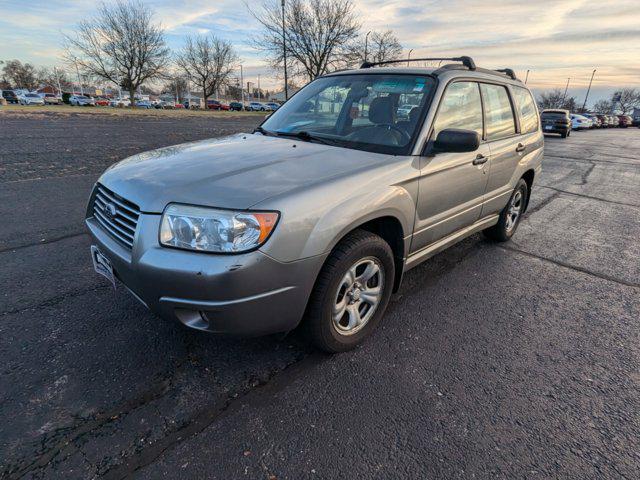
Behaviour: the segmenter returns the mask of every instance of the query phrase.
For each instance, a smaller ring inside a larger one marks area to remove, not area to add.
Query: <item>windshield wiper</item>
[[[273,132],[268,131],[263,128],[264,127],[259,126],[255,128],[254,127],[253,133],[255,133],[257,132],[267,136],[273,135]]]
[[[280,131],[275,132],[278,136],[296,138],[300,139],[304,141],[321,143],[327,145],[335,146],[338,142],[334,140],[323,137],[317,136],[312,134],[307,131],[290,132]]]

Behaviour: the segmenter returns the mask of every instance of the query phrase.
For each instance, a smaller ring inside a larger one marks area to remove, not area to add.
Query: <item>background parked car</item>
[[[140,100],[135,103],[136,108],[150,109],[154,108],[150,101],[146,100]]]
[[[102,97],[98,97],[94,99],[94,101],[95,105],[100,106],[109,106],[110,104],[110,100],[107,98]]]
[[[244,109],[244,105],[240,102],[230,102],[229,106],[231,111],[241,111]]]
[[[419,107],[416,105],[406,104],[401,106],[397,109],[397,111],[398,117],[407,118],[409,118],[409,114],[413,108]]]
[[[564,138],[570,136],[571,130],[571,121],[568,110],[556,109],[550,109],[542,111],[541,115],[541,121],[544,134],[551,133],[559,134]]]
[[[640,128],[640,111],[636,110],[637,113],[634,113],[633,117],[632,118],[632,125],[635,126],[639,126]]]
[[[597,114],[589,113],[585,113],[584,116],[590,119],[592,123],[592,127],[590,128],[599,128],[602,126],[601,122],[598,117]]]
[[[115,107],[126,107],[130,106],[131,103],[129,98],[121,97],[119,98],[115,98],[110,101],[110,106]]]
[[[95,102],[92,98],[82,95],[71,95],[69,98],[69,103],[73,106],[95,106]]]
[[[230,106],[221,102],[217,100],[208,100],[207,103],[207,108],[213,110],[222,110],[226,111],[230,110]]]
[[[250,102],[248,106],[247,110],[252,111],[265,111],[268,109],[267,108],[263,103],[259,102]]]
[[[613,115],[608,115],[609,125],[610,127],[614,128],[619,126],[619,120],[617,116]]]
[[[19,102],[18,96],[11,90],[2,90],[2,97],[10,104],[18,104]]]
[[[578,130],[589,129],[592,125],[592,121],[588,118],[582,115],[576,114],[571,114],[571,121],[573,130]]]
[[[42,95],[45,104],[53,104],[58,105],[62,103],[62,99],[56,95],[51,93],[46,93]]]
[[[632,126],[633,121],[631,116],[627,115],[618,115],[617,117],[619,120],[619,125],[617,125],[621,128],[626,128]]]
[[[597,114],[596,117],[598,118],[599,122],[601,128],[607,128],[608,126],[607,120],[605,115],[599,114]]]
[[[272,111],[276,111],[280,106],[278,103],[272,102],[271,102],[264,104]]]
[[[18,97],[20,105],[45,105],[44,99],[40,95],[33,93],[27,93]]]

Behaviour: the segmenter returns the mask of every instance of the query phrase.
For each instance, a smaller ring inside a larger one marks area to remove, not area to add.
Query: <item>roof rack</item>
[[[378,62],[365,62],[359,67],[363,69],[370,68],[376,66],[397,63],[427,61],[451,61],[460,62],[466,67],[470,70],[475,70],[476,66],[474,61],[471,57],[467,56],[462,56],[458,57],[448,57],[426,58],[404,59],[390,60]]]
[[[498,69],[494,71],[498,72],[503,73],[510,77],[511,79],[516,80],[517,78],[513,69],[507,68],[503,68],[505,69]]]

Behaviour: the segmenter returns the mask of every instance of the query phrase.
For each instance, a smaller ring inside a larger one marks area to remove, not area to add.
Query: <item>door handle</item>
[[[524,151],[526,147],[521,143],[519,143],[516,148],[515,151],[519,153]]]
[[[473,165],[480,165],[485,163],[488,161],[488,157],[485,156],[481,154],[478,154],[474,160],[472,162]]]

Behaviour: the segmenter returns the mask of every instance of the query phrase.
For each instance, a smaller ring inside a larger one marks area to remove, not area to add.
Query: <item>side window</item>
[[[434,139],[440,131],[449,128],[453,128],[473,130],[477,132],[482,138],[483,130],[482,105],[478,84],[474,82],[456,82],[449,85],[443,96],[434,125]]]
[[[519,111],[521,120],[521,127],[522,133],[530,133],[538,130],[538,115],[536,106],[530,93],[527,89],[520,87],[513,87],[514,96],[518,111]]]
[[[494,140],[506,137],[515,134],[516,130],[513,112],[507,91],[504,86],[489,84],[481,84],[481,88],[485,111],[485,116],[487,124],[487,140]]]

